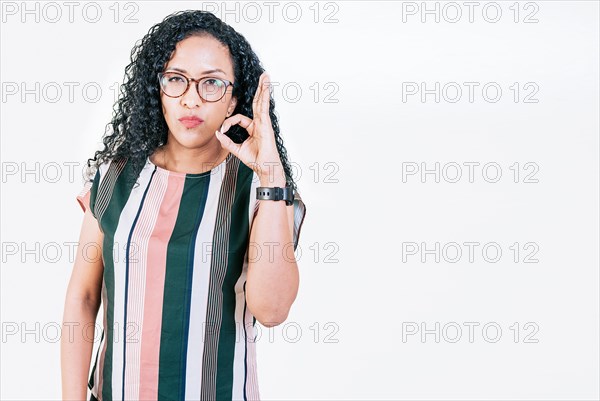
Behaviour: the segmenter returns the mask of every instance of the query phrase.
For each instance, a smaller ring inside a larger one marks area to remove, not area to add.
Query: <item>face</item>
[[[232,114],[236,104],[236,99],[232,95],[232,87],[228,85],[224,97],[214,102],[208,102],[200,97],[195,82],[190,81],[189,89],[181,96],[175,98],[167,96],[161,91],[162,110],[169,129],[168,142],[174,141],[180,146],[191,149],[204,147],[212,141],[219,142],[213,133],[219,128],[227,116]],[[218,78],[234,82],[234,74],[233,67],[228,49],[211,36],[192,36],[179,42],[172,57],[168,62],[163,72],[177,72],[189,78],[200,79],[207,77]],[[194,117],[203,120],[199,123],[188,117]]]

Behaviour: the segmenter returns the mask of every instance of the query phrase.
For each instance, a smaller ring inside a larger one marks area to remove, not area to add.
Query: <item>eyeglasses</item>
[[[233,87],[233,83],[228,80],[210,77],[199,79],[189,78],[179,73],[173,72],[158,73],[159,82],[162,91],[166,96],[176,98],[184,95],[187,91],[191,82],[195,83],[197,92],[201,98],[208,102],[215,102],[220,100],[225,95],[228,85]]]

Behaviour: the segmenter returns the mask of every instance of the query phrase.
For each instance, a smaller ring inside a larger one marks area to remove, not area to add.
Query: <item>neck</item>
[[[193,149],[185,148],[173,141],[169,141],[168,143],[157,149],[152,158],[153,163],[167,170],[175,172],[194,174],[202,173],[211,170],[222,162],[227,156],[229,152],[221,147],[219,141],[215,139],[201,148]]]

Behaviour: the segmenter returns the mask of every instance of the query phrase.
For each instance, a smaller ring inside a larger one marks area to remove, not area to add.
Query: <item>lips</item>
[[[189,128],[193,128],[201,124],[204,121],[200,118],[195,116],[186,116],[179,119],[179,120],[185,127]]]

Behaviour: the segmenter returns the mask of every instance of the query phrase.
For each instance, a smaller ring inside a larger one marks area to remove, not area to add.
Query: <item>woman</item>
[[[200,11],[174,13],[152,28],[132,52],[132,57],[104,146],[88,163],[90,178],[77,198],[85,213],[75,265],[67,291],[64,314],[65,331],[61,341],[63,399],[86,399],[86,386],[91,390],[91,400],[259,399],[255,354],[256,320],[267,328],[284,322],[298,291],[298,270],[294,255],[306,210],[293,181],[269,89],[269,79],[246,39],[212,14]],[[102,300],[103,327],[92,371],[88,373],[93,350],[93,326]],[[266,193],[283,195],[285,201],[257,199]]]

